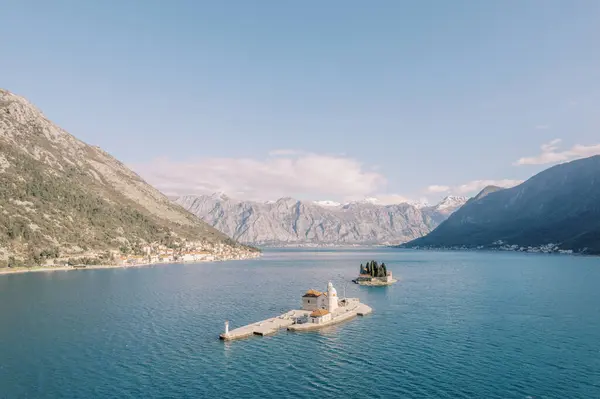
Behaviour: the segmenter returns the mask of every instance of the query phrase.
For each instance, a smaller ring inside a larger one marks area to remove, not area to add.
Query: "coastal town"
[[[156,243],[138,247],[134,251],[122,248],[117,250],[97,251],[88,250],[73,254],[54,257],[47,259],[37,267],[16,267],[0,269],[0,274],[36,271],[67,270],[89,268],[127,267],[157,264],[210,262],[234,260],[251,259],[260,257],[261,253],[258,249],[245,246],[234,246],[221,243],[209,243],[201,241],[188,242],[182,241],[178,246],[174,247]]]
[[[482,245],[476,246],[468,246],[464,245],[456,246],[414,246],[410,249],[423,250],[440,250],[463,251],[481,250],[492,251],[506,251],[530,253],[558,254],[569,255],[573,254],[576,252],[570,249],[567,250],[561,249],[559,244],[552,243],[536,246],[524,246],[506,243],[502,240],[498,240],[487,246]],[[587,248],[583,248],[576,253],[586,254]]]
[[[170,248],[164,245],[147,245],[142,248],[143,254],[127,255],[114,253],[115,265],[130,266],[146,264],[200,262],[204,262],[247,259],[259,257],[260,253],[258,250],[252,251],[244,247],[233,247],[222,243],[210,244],[195,242],[186,243],[179,249]]]

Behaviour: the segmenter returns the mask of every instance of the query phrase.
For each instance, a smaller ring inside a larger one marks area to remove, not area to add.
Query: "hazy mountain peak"
[[[417,209],[421,209],[426,208],[432,206],[426,201],[421,200],[417,201],[409,201],[404,203],[406,203],[417,208]]]
[[[333,201],[301,201],[288,197],[268,202],[242,201],[234,203],[213,196],[177,198],[176,202],[203,219],[216,228],[234,237],[242,242],[265,245],[308,244],[387,244],[400,243],[426,234],[463,203],[459,199],[448,200],[446,204],[439,209],[423,206],[419,207],[405,203],[396,205],[379,205],[371,198],[342,205]]]
[[[600,155],[554,166],[539,173],[518,186],[504,189],[492,186],[486,188],[428,235],[408,244],[412,246],[422,246],[445,247],[451,246],[488,247],[501,243],[513,249],[547,246],[551,244],[556,248],[588,253],[600,253],[600,172]]]
[[[435,207],[439,210],[443,210],[450,209],[454,210],[460,207],[466,203],[469,197],[459,196],[454,196],[450,195],[443,198]]]
[[[224,201],[232,199],[222,191],[218,191],[220,192],[215,192],[210,195],[213,198],[222,200]]]
[[[341,206],[341,203],[333,201],[327,200],[323,200],[319,201],[313,201],[314,204],[317,205],[325,207],[336,207]]]
[[[487,186],[477,194],[474,198],[474,200],[478,200],[481,199],[490,194],[498,191],[505,190],[505,188],[497,186],[496,186],[491,185]]]
[[[138,247],[145,243],[168,242],[173,238],[236,245],[232,240],[174,204],[164,195],[146,183],[136,174],[98,147],[87,145],[51,122],[27,100],[6,90],[0,89],[0,184],[4,189],[0,191],[0,200],[3,216],[0,220],[0,262],[4,262],[8,256],[25,259],[29,257],[37,262],[41,253],[80,254],[86,249],[91,251],[115,250]]]

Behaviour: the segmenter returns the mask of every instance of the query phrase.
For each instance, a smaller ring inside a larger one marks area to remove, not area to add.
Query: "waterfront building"
[[[318,324],[323,323],[330,321],[332,316],[330,312],[328,310],[324,309],[317,309],[312,312],[309,317],[310,317],[310,322]]]
[[[322,292],[312,289],[308,290],[302,297],[302,306],[303,310],[312,311],[319,310],[325,310],[332,312],[336,310],[339,306],[337,292],[330,281],[327,286],[327,292]]]

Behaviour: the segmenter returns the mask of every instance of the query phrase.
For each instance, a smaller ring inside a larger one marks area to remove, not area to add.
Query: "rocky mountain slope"
[[[367,202],[340,204],[329,202],[310,202],[300,201],[290,198],[282,198],[274,202],[265,203],[235,200],[221,194],[215,194],[208,196],[186,196],[178,198],[174,202],[200,217],[219,230],[233,237],[241,242],[259,245],[317,245],[330,244],[337,245],[360,244],[397,244],[425,235],[434,228],[453,211],[465,202],[467,198],[457,197],[449,197],[436,206],[419,208],[409,204],[403,204],[382,206]]]
[[[169,200],[117,160],[99,148],[87,145],[52,123],[27,100],[0,88],[0,266],[29,265],[47,263],[53,259],[75,256],[95,257],[98,261],[109,262],[118,251],[125,253],[140,252],[142,247],[152,243],[173,246],[194,242],[208,250],[216,246],[231,248],[235,252],[243,253],[254,250],[238,244]]]
[[[600,253],[600,156],[593,156],[552,167],[534,176],[520,185],[509,189],[502,189],[491,187],[485,189],[451,216],[431,233],[406,245],[410,247],[448,247],[455,246],[478,247],[510,246],[521,247],[539,247],[554,243],[559,249],[596,254]]]

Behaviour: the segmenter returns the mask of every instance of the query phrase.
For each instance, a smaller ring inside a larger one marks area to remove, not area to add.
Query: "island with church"
[[[372,312],[372,309],[357,298],[339,298],[336,290],[330,281],[325,292],[312,289],[308,290],[302,297],[302,308],[297,310],[291,310],[279,316],[234,329],[229,330],[229,321],[225,321],[225,331],[219,335],[220,339],[227,341],[244,338],[255,335],[263,336],[273,334],[284,328],[290,331],[308,331],[322,328],[354,318],[358,315],[363,316]]]
[[[361,263],[360,268],[359,275],[356,279],[352,280],[356,284],[368,286],[385,286],[393,284],[398,281],[393,278],[391,271],[387,270],[385,263],[378,264],[376,260],[370,260],[364,267]]]

